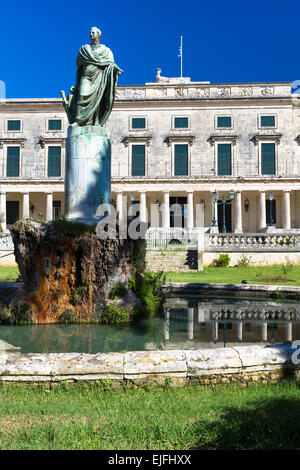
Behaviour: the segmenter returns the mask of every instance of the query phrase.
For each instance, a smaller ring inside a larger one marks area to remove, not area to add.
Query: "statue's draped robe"
[[[113,105],[117,80],[117,72],[121,71],[114,62],[114,58],[110,49],[103,45],[94,50],[87,44],[81,47],[78,54],[76,63],[77,67],[76,84],[71,106],[72,110],[73,119],[79,126],[90,125],[104,125],[110,115]]]

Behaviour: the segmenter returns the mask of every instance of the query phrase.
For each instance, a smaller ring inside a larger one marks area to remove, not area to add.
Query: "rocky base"
[[[139,257],[139,266],[145,255],[144,247],[141,241],[113,239],[100,240],[93,229],[84,225],[65,221],[47,223],[41,223],[27,220],[16,223],[11,231],[14,244],[14,252],[23,280],[24,288],[7,300],[11,309],[29,310],[32,321],[38,323],[47,323],[63,321],[69,317],[76,321],[98,321],[101,317],[101,311],[109,302],[109,294],[113,286],[119,283],[127,286],[128,280],[136,274],[135,258]]]

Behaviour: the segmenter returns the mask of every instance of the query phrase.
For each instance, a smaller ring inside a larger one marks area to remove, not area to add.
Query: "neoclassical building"
[[[193,82],[188,78],[163,78],[159,68],[155,82],[143,85],[118,87],[113,111],[107,124],[112,144],[112,196],[121,218],[133,203],[140,202],[140,216],[152,227],[171,228],[175,220],[168,208],[177,202],[182,208],[182,226],[209,230],[213,224],[216,230],[230,232],[264,232],[270,225],[280,229],[295,231],[300,230],[300,98],[291,92],[291,83],[256,83],[212,84],[208,82]],[[60,98],[41,99],[12,99],[0,100],[0,213],[2,228],[8,228],[19,218],[42,214],[48,221],[64,212],[65,141],[68,123]],[[230,191],[234,197],[230,202]],[[229,204],[222,204],[222,198]]]

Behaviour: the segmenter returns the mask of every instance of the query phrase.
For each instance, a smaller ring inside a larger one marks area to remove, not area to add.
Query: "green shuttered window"
[[[174,171],[175,176],[183,175],[188,175],[188,145],[186,144],[179,144],[174,146],[174,165],[175,173]]]
[[[174,120],[174,127],[177,128],[188,128],[189,126],[188,117],[175,117]]]
[[[229,116],[220,116],[218,117],[217,118],[217,127],[220,128],[231,128],[231,117]]]
[[[54,130],[60,131],[62,128],[62,121],[59,119],[49,119],[48,122],[48,130],[51,131],[56,131]]]
[[[7,130],[10,131],[20,131],[21,129],[21,121],[19,120],[8,120],[7,123]]]
[[[49,146],[48,149],[48,176],[51,177],[60,177],[61,175],[61,147],[57,146]]]
[[[146,118],[132,118],[132,122],[131,120],[132,125],[132,129],[145,129],[146,127]]]
[[[231,175],[231,144],[218,144],[218,175]]]
[[[7,147],[7,159],[6,176],[9,177],[17,177],[19,176],[20,164],[20,147]]]
[[[261,127],[275,127],[275,116],[261,116]]]
[[[131,150],[132,148],[132,176],[145,176],[145,145],[132,145]]]
[[[275,174],[275,143],[262,143],[261,146],[261,174],[264,175],[271,175]]]

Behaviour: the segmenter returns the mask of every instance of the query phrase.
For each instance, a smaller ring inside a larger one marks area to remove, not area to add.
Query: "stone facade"
[[[156,82],[143,85],[118,87],[114,107],[107,125],[112,144],[112,196],[121,218],[131,203],[139,201],[141,205],[141,216],[149,221],[151,227],[170,228],[169,206],[176,200],[185,207],[182,221],[188,228],[197,227],[207,232],[215,217],[215,230],[222,231],[223,206],[213,202],[213,191],[218,190],[219,203],[233,189],[234,198],[226,213],[226,232],[265,232],[269,224],[274,224],[273,230],[297,231],[300,227],[300,132],[300,99],[291,93],[291,83],[211,84],[207,82],[192,82],[187,78],[182,79],[161,77],[159,73]],[[61,100],[57,99],[14,99],[0,100],[0,208],[2,228],[9,227],[15,218],[41,214],[48,220],[64,211],[64,176],[65,142],[68,123]],[[221,168],[222,160],[220,149],[224,143],[227,154],[227,168]],[[133,154],[137,146],[142,165],[135,167]],[[8,160],[9,147],[18,147],[17,155]],[[178,149],[184,151],[183,166],[178,165]],[[273,193],[272,210],[272,221],[270,217],[269,193]],[[266,150],[265,144],[270,144],[271,157],[262,155]],[[270,168],[265,169],[265,158],[272,160]],[[58,153],[50,163],[49,150]],[[19,157],[19,169],[14,163]],[[8,121],[21,121],[17,125]],[[157,209],[151,211],[151,204]]]

